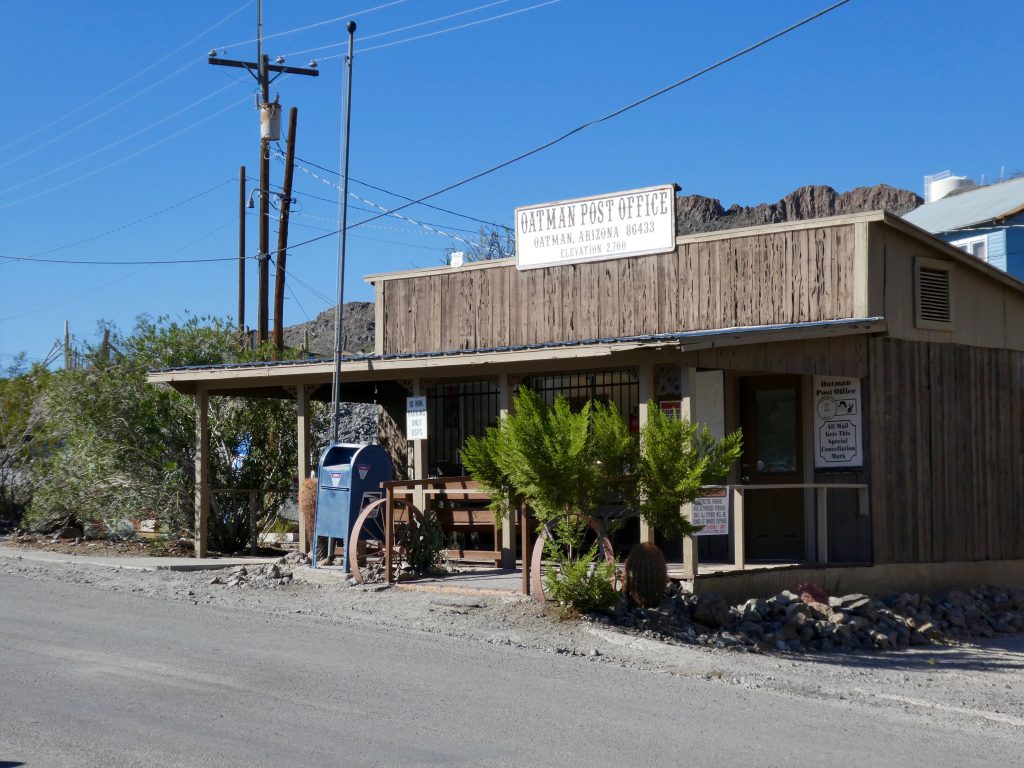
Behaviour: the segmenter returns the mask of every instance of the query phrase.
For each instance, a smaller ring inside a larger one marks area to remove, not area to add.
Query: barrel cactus
[[[642,543],[632,549],[625,563],[624,585],[627,596],[635,604],[642,607],[656,607],[663,601],[668,580],[666,560],[660,549],[652,543]]]

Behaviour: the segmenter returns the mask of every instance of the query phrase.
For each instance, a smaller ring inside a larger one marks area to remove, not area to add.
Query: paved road
[[[0,766],[421,766],[742,766],[1019,765],[1021,745],[1004,731],[956,731],[841,701],[824,702],[704,680],[626,669],[599,661],[482,644],[407,630],[380,631],[363,623],[324,624],[303,616],[288,617],[98,590],[86,585],[0,576]]]

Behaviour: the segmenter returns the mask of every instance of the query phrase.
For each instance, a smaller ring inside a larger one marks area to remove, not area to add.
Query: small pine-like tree
[[[637,510],[650,525],[668,535],[690,535],[696,531],[680,514],[681,506],[699,496],[704,486],[722,482],[742,450],[739,430],[717,442],[706,429],[665,415],[653,402],[648,404],[649,419],[639,439],[629,428],[614,404],[591,401],[574,413],[565,397],[559,396],[550,406],[537,394],[524,388],[515,397],[514,412],[479,438],[470,438],[462,452],[462,461],[471,475],[495,498],[526,501],[549,536],[545,555],[559,566],[547,576],[548,591],[564,605],[582,611],[610,605],[615,593],[609,589],[615,565],[597,561],[597,547],[584,547],[590,514],[599,506],[615,502]]]
[[[636,473],[641,494],[640,513],[650,526],[669,536],[691,536],[698,530],[679,514],[681,506],[697,498],[705,486],[720,484],[724,482],[732,465],[739,459],[742,451],[742,436],[739,429],[718,441],[713,438],[706,426],[702,428],[686,420],[675,419],[661,411],[653,402],[648,402],[648,421],[642,430],[640,456]]]

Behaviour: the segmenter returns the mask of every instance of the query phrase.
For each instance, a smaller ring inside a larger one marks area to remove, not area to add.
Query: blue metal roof
[[[903,216],[905,220],[933,234],[951,231],[984,223],[1017,212],[1024,206],[1024,177],[983,187],[947,197],[921,206]]]

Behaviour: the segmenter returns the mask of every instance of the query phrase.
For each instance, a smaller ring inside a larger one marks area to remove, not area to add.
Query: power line
[[[393,34],[428,25],[434,23],[465,15],[491,7],[509,2],[509,0],[495,0],[480,6],[454,13],[386,31],[360,37],[360,42]],[[338,42],[301,50],[285,54],[285,56],[299,55],[345,46],[348,42]]]
[[[181,108],[129,134],[125,135],[102,147],[80,156],[48,171],[42,173],[32,178],[19,182],[0,191],[0,195],[4,195],[23,187],[44,179],[81,162],[104,152],[151,130],[185,112],[193,110],[196,106],[208,100],[233,87],[230,83],[198,99],[193,101]]]
[[[387,3],[345,15],[329,19],[284,31],[226,45],[216,46],[216,48],[225,50],[243,45],[251,44],[260,40],[264,41],[300,32],[363,15],[404,3],[406,0],[395,0]],[[286,56],[299,54],[304,52],[300,51],[293,54],[283,54]]]
[[[180,261],[174,262],[161,260],[161,261],[147,263],[138,270],[134,270],[126,274],[77,294],[25,312],[0,318],[0,322],[5,322],[41,312],[70,302],[91,294],[143,272],[153,264],[168,263],[184,263]],[[232,218],[206,233],[168,254],[167,259],[184,251],[228,226],[237,222],[233,216]],[[229,260],[235,261],[237,257],[233,257]]]
[[[55,259],[0,256],[0,258],[13,261],[24,262],[82,265],[100,265],[104,266],[121,265],[146,265],[169,264],[200,263],[227,261],[237,261],[238,256],[226,257],[215,257],[196,259],[167,260],[163,259],[153,260],[81,260]]]
[[[423,222],[436,227],[450,229],[470,234],[479,234],[479,230],[464,228],[445,223],[429,222]],[[293,195],[329,203],[336,205],[336,200],[332,200],[303,191],[293,190]],[[367,208],[350,204],[350,209],[356,210],[361,212],[376,213],[377,211]],[[307,214],[300,211],[292,211],[293,214],[311,216],[311,214]],[[336,222],[336,219],[325,219],[325,221]],[[415,230],[408,229],[404,231],[414,232]],[[281,186],[280,185],[270,185],[280,188]],[[505,230],[510,228],[502,227]],[[349,181],[354,181],[351,177]]]
[[[511,230],[508,226],[455,211],[427,203],[420,202],[422,206],[441,212],[504,230]],[[363,186],[398,198],[413,203],[414,199],[402,194],[362,181],[350,176],[349,180]],[[296,160],[301,163],[312,166],[327,173],[338,176],[338,172],[297,156]],[[335,203],[337,202],[325,199],[329,202]]]
[[[416,41],[502,19],[534,10],[560,2],[560,0],[548,0],[528,7],[486,18],[404,39],[361,49],[360,53],[364,54],[368,52]],[[345,53],[340,53],[320,58],[319,61],[323,62],[348,55]]]
[[[233,102],[222,109],[194,122],[183,128],[157,141],[103,166],[43,190],[15,200],[0,204],[0,209],[6,209],[29,201],[66,187],[96,175],[136,157],[181,135],[223,114],[249,100],[249,95]]]
[[[366,198],[360,196],[353,192],[349,191],[349,195],[362,202],[384,212],[385,215],[392,215],[400,219],[425,229],[435,234],[454,239],[465,243],[471,246],[475,246],[476,244],[460,236],[445,232],[424,223],[398,213],[392,213],[386,208]],[[332,182],[317,175],[304,166],[299,163],[299,168],[308,175],[335,189],[342,191],[337,185]],[[276,154],[280,159],[280,152]]]
[[[584,123],[551,140],[477,173],[416,199],[388,211],[352,224],[347,228],[354,228],[433,198],[477,180],[522,160],[544,151],[589,128],[612,119],[721,67],[776,40],[837,9],[850,2],[850,0],[840,0],[832,5],[698,71],[604,116]],[[292,245],[290,249],[313,243],[330,236],[338,234],[340,230],[326,234]]]
[[[293,290],[290,282],[286,282],[285,287],[304,315],[307,321],[311,321],[310,317],[299,300],[298,299]],[[271,256],[270,261],[271,265],[276,267],[275,261]],[[296,279],[292,273],[290,276],[294,281]]]
[[[203,191],[177,202],[162,209],[108,230],[71,242],[52,248],[34,253],[20,258],[19,260],[35,260],[39,257],[44,256],[74,247],[122,231],[159,216],[213,192],[231,182],[237,180],[235,176],[221,182]],[[9,258],[14,259],[14,257],[0,256],[0,258]]]
[[[351,235],[351,237],[358,239],[410,248],[428,250],[436,253],[440,252],[438,247],[418,244],[414,243],[408,243],[381,238],[377,238],[364,235]],[[337,232],[326,228],[299,222],[292,222],[292,225],[334,234]],[[407,231],[413,234],[417,234],[417,232],[410,230],[394,230],[397,231]]]
[[[228,21],[251,5],[254,0],[247,0],[244,4],[214,24],[165,55],[139,70],[124,80],[59,117],[43,125],[32,132],[1,147],[0,152],[8,149],[40,133],[108,96],[183,50]],[[195,60],[149,87],[104,112],[100,116],[104,115],[151,89],[189,66],[195,64],[199,60]],[[99,118],[93,118],[77,126],[73,130],[61,135],[58,139],[90,123]],[[46,144],[51,143],[57,139],[53,139]],[[42,147],[37,147],[33,152]]]

